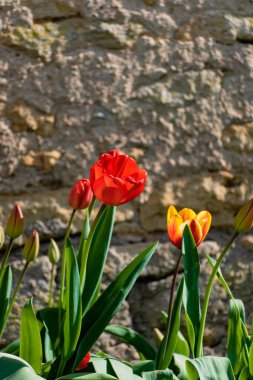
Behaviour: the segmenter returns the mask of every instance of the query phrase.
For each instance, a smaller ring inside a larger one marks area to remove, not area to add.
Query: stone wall
[[[134,157],[149,172],[149,180],[144,193],[132,203],[118,208],[114,259],[121,253],[120,243],[126,242],[134,243],[134,251],[143,240],[149,240],[159,233],[165,241],[165,215],[168,204],[210,210],[213,216],[213,226],[225,230],[230,226],[235,209],[253,194],[253,2],[247,0],[0,0],[0,221],[4,220],[14,202],[19,201],[25,213],[27,231],[35,225],[42,238],[62,237],[70,212],[67,203],[69,189],[77,178],[89,175],[89,169],[100,153],[115,147]],[[148,288],[151,304],[157,302],[157,319],[170,282],[171,269],[171,255],[163,255],[156,265],[151,266],[151,275],[139,283],[138,290],[129,300],[130,317],[124,319],[141,330],[148,317],[144,315],[142,321],[138,311],[139,297],[145,300],[145,293]],[[227,266],[227,274],[237,296],[242,296],[245,287],[253,278],[253,260],[237,251],[235,267]],[[215,345],[224,339],[225,326],[220,334],[215,326],[208,343]],[[219,314],[227,318],[227,304],[222,304],[223,309],[213,309],[213,320],[220,324]],[[80,231],[81,216],[73,232]],[[250,253],[250,237],[245,243]],[[30,293],[39,286],[33,283]],[[213,234],[211,238],[218,239],[221,235]],[[171,249],[167,245],[163,252]]]
[[[149,182],[145,193],[121,219],[130,222],[137,222],[139,227],[150,232],[165,229],[164,214],[169,203],[201,209],[208,208],[214,216],[214,225],[224,227],[231,224],[231,218],[236,207],[252,194],[253,108],[253,3],[248,0],[130,0],[51,0],[0,0],[0,172],[0,220],[12,203],[18,199],[30,220],[41,220],[41,229],[50,234],[61,228],[60,220],[52,224],[54,216],[65,222],[69,214],[66,201],[69,188],[78,177],[89,175],[89,168],[100,153],[114,147],[134,156],[149,172]]]

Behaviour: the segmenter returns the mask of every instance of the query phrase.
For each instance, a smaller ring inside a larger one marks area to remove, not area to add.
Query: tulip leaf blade
[[[186,359],[186,369],[189,380],[204,380],[208,379],[217,380],[235,380],[235,377],[232,368],[231,364],[228,358],[220,357],[205,356],[195,359]]]
[[[0,356],[0,380],[7,380],[5,379],[12,380],[42,380],[43,378],[37,375],[36,374],[32,368],[27,362],[20,358],[16,356],[6,353],[2,353],[1,351]]]
[[[184,266],[184,285],[183,300],[186,316],[186,323],[191,350],[194,356],[195,354],[195,343],[197,339],[200,324],[201,314],[200,302],[199,289],[199,280],[200,266],[199,257],[195,241],[190,229],[188,225],[186,225],[184,230],[182,242],[182,250]]]
[[[30,364],[34,370],[37,374],[41,373],[42,353],[42,345],[40,333],[40,330],[37,319],[34,312],[31,298],[25,305],[21,313],[20,341],[20,357]]]
[[[169,365],[173,356],[177,341],[178,337],[178,334],[180,326],[180,316],[182,303],[184,284],[184,277],[180,281],[175,298],[172,311],[171,317],[170,330],[167,340],[165,335],[160,345],[156,357],[156,368],[162,369],[166,369]]]
[[[135,282],[143,269],[148,263],[156,249],[159,242],[154,242],[140,253],[131,263],[127,265],[124,269],[99,297],[83,318],[82,323],[82,329],[75,357],[73,368],[76,368],[82,359],[88,352],[94,343],[104,330],[109,323],[132,288]]]
[[[81,297],[80,286],[80,281],[79,270],[75,253],[71,243],[69,239],[67,239],[65,247],[66,251],[66,289],[64,297],[64,303],[66,306],[66,313],[63,326],[64,339],[63,346],[63,357],[65,361],[69,357],[75,349],[79,337],[80,329],[81,331],[82,311]]]
[[[154,349],[153,348],[142,335],[131,329],[127,327],[118,325],[110,325],[106,327],[105,332],[109,333],[115,336],[121,340],[122,341],[128,344],[133,346],[139,353],[141,356],[148,360],[154,360],[156,354]]]
[[[1,302],[0,315],[0,337],[2,333],[5,325],[5,318],[7,310],[9,305],[11,293],[12,283],[12,271],[10,266],[8,264],[8,266],[4,268],[4,270],[1,284],[0,285],[0,298]]]
[[[83,315],[87,311],[96,300],[99,291],[100,285],[101,280],[110,244],[114,223],[116,206],[106,206],[98,221],[94,231],[91,239],[91,243],[89,248],[87,261],[86,268],[86,275],[84,287],[82,295],[83,311]]]
[[[144,372],[142,376],[143,379],[146,380],[176,380],[177,378],[170,369],[167,369],[163,370],[159,370],[148,372]]]

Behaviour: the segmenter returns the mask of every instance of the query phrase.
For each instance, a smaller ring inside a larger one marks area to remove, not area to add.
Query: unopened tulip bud
[[[7,237],[8,235],[10,239],[15,239],[20,236],[23,232],[24,226],[24,220],[22,212],[20,207],[17,203],[12,210],[8,219],[6,226],[6,231]]]
[[[5,237],[4,230],[1,224],[0,227],[0,248],[1,250],[4,244]]]
[[[59,261],[60,257],[60,251],[58,246],[54,240],[52,239],[51,238],[48,251],[48,255],[50,262],[54,265]]]
[[[252,199],[245,204],[244,204],[236,215],[234,219],[234,224],[235,230],[239,233],[243,233],[248,231],[252,228],[253,224],[253,199]]]
[[[23,256],[26,261],[29,262],[33,261],[37,256],[39,251],[39,235],[37,231],[35,229],[27,239],[23,250]]]
[[[77,181],[72,188],[69,195],[69,205],[74,209],[79,210],[87,208],[90,205],[93,195],[90,184],[90,180],[84,178]]]

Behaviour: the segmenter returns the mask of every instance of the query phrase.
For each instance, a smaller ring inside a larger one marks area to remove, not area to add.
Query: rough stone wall
[[[52,222],[55,215],[65,222],[69,214],[65,204],[68,190],[76,178],[88,175],[90,166],[100,153],[114,147],[134,156],[149,172],[149,181],[145,194],[136,203],[135,212],[129,207],[123,220],[135,222],[146,231],[164,230],[164,214],[168,204],[210,209],[214,217],[214,225],[223,227],[230,224],[233,210],[252,194],[253,108],[253,3],[248,0],[106,0],[1,0],[0,5],[0,177],[0,216],[18,198],[32,222],[38,218],[45,233],[54,233],[62,227],[60,221]]]
[[[149,178],[145,192],[135,201],[118,209],[115,241],[111,253],[114,258],[108,265],[108,277],[123,265],[116,260],[128,259],[129,251],[137,252],[140,243],[165,230],[165,215],[168,204],[210,210],[213,215],[213,226],[225,229],[230,226],[235,209],[253,194],[253,3],[249,0],[8,0],[0,0],[0,221],[4,220],[14,202],[18,200],[24,211],[28,230],[35,224],[42,237],[62,236],[70,212],[67,203],[69,189],[78,177],[88,176],[90,167],[100,154],[114,147],[134,156],[140,164],[148,170]],[[166,299],[175,260],[169,244],[161,247],[148,275],[143,277],[137,285],[137,290],[127,301],[126,312],[118,318],[141,330],[148,324],[150,333],[159,317],[159,308],[166,308]],[[252,241],[250,237],[244,241],[245,255],[238,249],[236,259],[228,263],[225,273],[237,297],[243,296],[248,308],[248,312],[252,312],[252,297],[253,259],[250,255]],[[224,342],[227,314],[226,298],[217,285],[215,303],[210,318],[214,323],[205,337],[211,347]],[[24,286],[23,296],[35,293],[44,303],[48,279],[48,264],[43,256],[38,261],[39,270],[44,267],[44,284],[29,280]],[[147,300],[154,313],[142,314],[137,306]],[[208,241],[203,249],[215,254],[220,247]],[[122,248],[120,244],[127,241],[136,244]],[[74,231],[80,230],[81,214]],[[219,235],[215,234],[210,236],[218,240]],[[16,266],[21,267],[19,257]],[[207,280],[203,273],[203,283]]]

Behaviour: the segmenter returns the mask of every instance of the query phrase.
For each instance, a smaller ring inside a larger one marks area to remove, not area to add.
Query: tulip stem
[[[61,317],[63,304],[64,296],[65,277],[66,265],[66,245],[68,237],[69,237],[71,225],[76,211],[76,209],[73,209],[70,217],[65,235],[64,240],[63,248],[62,261],[61,269],[60,288],[59,308],[59,327],[60,329],[61,321]]]
[[[182,251],[181,251],[179,256],[178,257],[175,268],[173,276],[172,281],[170,292],[170,296],[169,300],[168,311],[166,327],[166,329],[164,337],[164,342],[163,347],[163,351],[158,364],[159,368],[157,369],[163,369],[159,367],[164,365],[163,364],[164,358],[165,355],[170,333],[171,321],[173,302],[175,289],[176,281],[177,276],[182,256]],[[167,364],[166,367],[167,369]]]
[[[19,277],[18,281],[16,285],[12,296],[8,307],[4,318],[4,322],[1,329],[0,334],[0,338],[6,326],[10,314],[14,303],[19,289],[22,281],[24,277],[26,271],[30,262],[26,262],[24,267]]]
[[[86,242],[85,242],[82,254],[82,261],[80,271],[80,280],[81,294],[83,291],[85,282],[86,272],[86,267],[88,256],[89,251],[93,235],[96,227],[100,219],[100,218],[104,211],[106,207],[106,205],[102,204],[91,226]]]
[[[239,234],[236,230],[225,246],[218,259],[213,269],[208,282],[205,294],[202,310],[200,325],[198,335],[196,350],[196,358],[202,356],[203,348],[203,340],[205,324],[207,313],[208,306],[211,292],[214,279],[219,268],[222,262],[224,257],[228,251],[232,244]]]
[[[50,276],[50,287],[49,296],[48,307],[51,307],[52,305],[53,296],[53,292],[54,278],[55,266],[56,265],[52,264]]]
[[[0,285],[2,282],[2,280],[4,272],[5,267],[9,257],[9,255],[11,251],[13,245],[14,239],[12,238],[10,238],[9,242],[6,248],[5,254],[4,255],[3,260],[1,264],[0,273]]]

